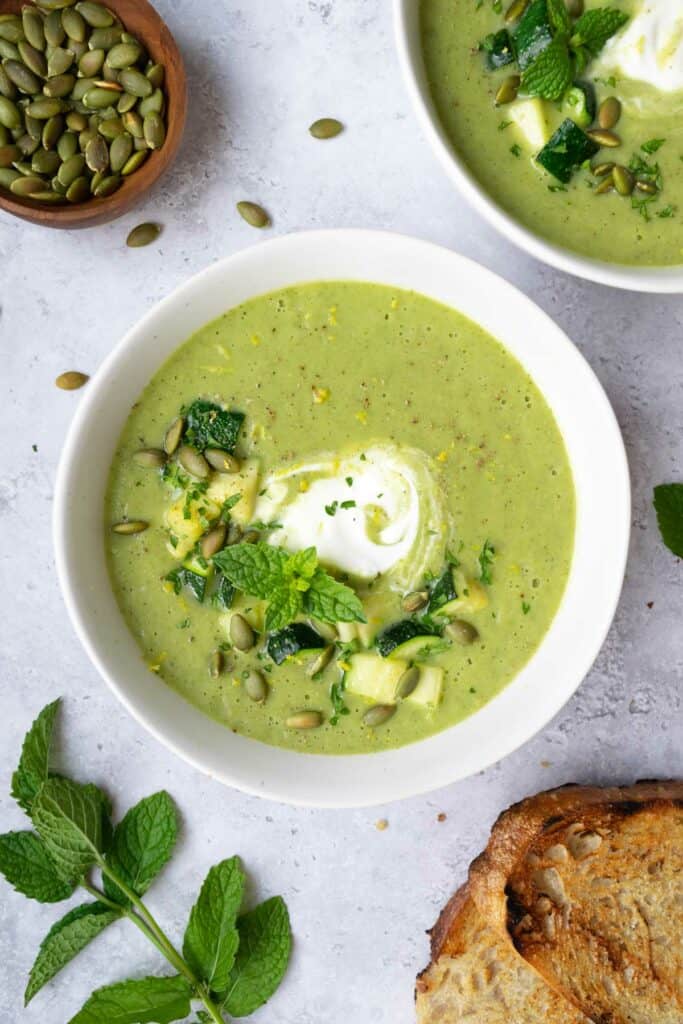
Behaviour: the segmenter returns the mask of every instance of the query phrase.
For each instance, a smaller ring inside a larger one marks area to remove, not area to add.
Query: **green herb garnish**
[[[663,542],[673,554],[683,559],[683,483],[671,483],[659,485],[654,488],[654,503],[659,527]]]
[[[495,549],[487,538],[478,557],[478,561],[480,572],[480,580],[487,585],[491,585],[492,581],[492,576],[491,569],[494,561],[495,553]]]
[[[652,154],[658,151],[666,141],[666,139],[660,139],[654,138],[641,145],[641,150],[647,154]]]
[[[214,447],[232,453],[236,446],[240,430],[245,417],[241,412],[229,411],[214,403],[198,398],[190,405],[185,414],[186,423],[184,437],[187,442],[202,451],[209,447]]]

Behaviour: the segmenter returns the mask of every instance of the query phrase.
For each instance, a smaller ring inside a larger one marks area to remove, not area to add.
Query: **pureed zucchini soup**
[[[160,369],[131,411],[114,459],[106,503],[106,543],[114,591],[150,671],[150,686],[162,679],[192,703],[236,732],[276,745],[323,753],[369,752],[420,740],[470,715],[506,685],[532,655],[550,625],[565,587],[572,554],[575,513],[572,475],[561,435],[546,402],[522,367],[495,339],[458,313],[420,295],[364,283],[322,282],[289,288],[247,302],[196,332]]]
[[[426,70],[437,112],[456,150],[491,197],[533,232],[587,256],[621,264],[668,265],[683,264],[683,4],[678,0],[508,0],[421,0],[421,34]]]

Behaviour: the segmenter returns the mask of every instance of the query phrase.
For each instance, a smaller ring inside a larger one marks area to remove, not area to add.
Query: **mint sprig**
[[[585,47],[591,57],[596,57],[611,37],[617,33],[630,18],[625,12],[612,8],[598,8],[586,12],[577,20],[573,27],[571,41],[572,47],[576,50]]]
[[[571,85],[573,76],[573,68],[565,36],[558,35],[538,56],[530,66],[523,72],[521,82],[523,91],[529,95],[548,100],[559,100]]]
[[[304,612],[322,621],[331,623],[365,621],[362,604],[353,590],[335,579],[318,565],[317,551],[313,546],[290,555],[283,549],[264,542],[252,544],[238,544],[227,547],[213,557],[213,562],[237,589],[268,602],[264,624],[268,631],[283,628]]]
[[[113,828],[110,803],[104,793],[93,784],[79,784],[61,775],[50,775],[48,754],[58,706],[57,701],[40,713],[25,739],[20,764],[13,780],[13,795],[30,816],[36,830],[0,835],[0,871],[16,890],[45,904],[68,899],[79,886],[94,899],[74,908],[53,925],[40,946],[24,995],[27,1003],[97,937],[116,921],[127,918],[157,949],[173,968],[174,975],[117,982],[96,990],[69,1024],[167,1024],[187,1017],[196,1001],[203,1004],[196,1021],[224,1024],[227,1014],[234,1016],[250,1013],[272,996],[284,975],[292,949],[288,912],[282,899],[276,898],[240,917],[245,878],[238,858],[223,861],[209,872],[188,922],[182,956],[140,898],[171,857],[177,837],[177,815],[171,798],[164,791],[143,799]]]
[[[659,527],[663,542],[673,554],[683,559],[683,483],[661,484],[654,488],[654,503]]]

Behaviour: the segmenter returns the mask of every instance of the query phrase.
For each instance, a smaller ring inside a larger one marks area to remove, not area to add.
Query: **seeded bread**
[[[622,789],[569,786],[525,800],[504,813],[495,825],[487,849],[471,866],[468,883],[447,906],[432,934],[432,964],[417,982],[417,1008],[419,1024],[510,1024],[511,1020],[525,1024],[683,1024],[683,782],[645,783]]]

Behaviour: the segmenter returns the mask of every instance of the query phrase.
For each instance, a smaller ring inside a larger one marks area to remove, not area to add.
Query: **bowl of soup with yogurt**
[[[234,785],[297,802],[362,804],[433,787],[498,757],[533,731],[575,688],[605,634],[620,586],[628,524],[628,478],[618,430],[602,390],[575,349],[530,301],[481,268],[433,246],[377,233],[341,232],[297,236],[264,245],[209,269],[159,306],[122,344],[98,375],[77,417],[62,461],[55,515],[59,572],[76,627],[102,673],[145,724],[184,756]],[[576,423],[576,405],[590,410]]]
[[[617,286],[679,292],[683,287],[683,13],[677,0],[516,0],[500,4],[489,0],[396,0],[399,41],[410,86],[430,138],[451,173],[479,208],[514,240],[544,260],[576,273]]]

